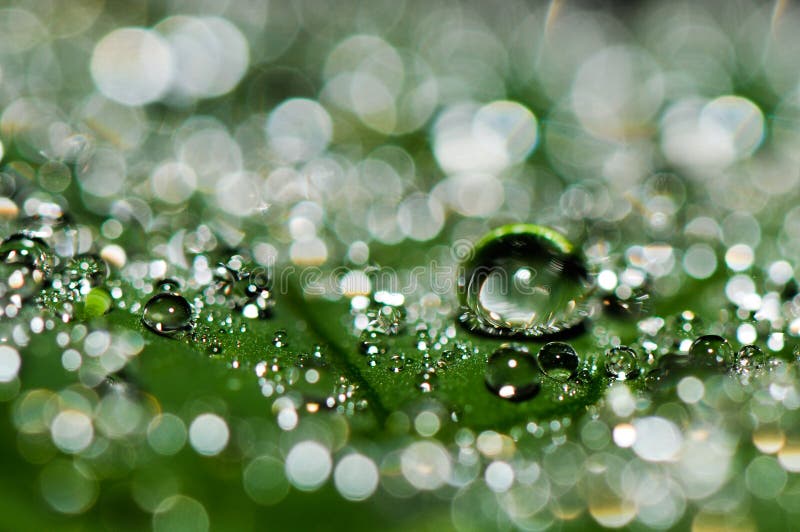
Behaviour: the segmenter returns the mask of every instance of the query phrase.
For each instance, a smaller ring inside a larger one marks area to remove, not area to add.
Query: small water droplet
[[[365,331],[360,335],[359,348],[361,353],[367,356],[378,356],[386,353],[385,334],[375,331]]]
[[[180,293],[181,287],[180,283],[178,280],[170,278],[165,278],[160,280],[155,283],[155,289],[157,292],[176,293]]]
[[[744,345],[739,351],[737,357],[737,365],[740,370],[745,371],[751,371],[755,369],[762,368],[767,364],[767,356],[757,345]]]
[[[403,326],[406,314],[405,309],[401,306],[397,306],[386,304],[382,304],[374,301],[366,311],[366,316],[369,321],[366,330],[373,331],[388,335],[395,335],[399,333]]]
[[[220,293],[225,296],[228,306],[241,311],[245,318],[268,318],[275,303],[271,290],[271,278],[266,268],[247,263],[240,255],[233,255],[228,261],[218,266],[215,271],[216,286]]]
[[[593,289],[593,284],[586,265],[568,240],[552,229],[528,224],[514,224],[492,231],[476,244],[474,256],[465,262],[459,284],[462,311],[459,319],[469,329],[487,334],[511,336],[518,335],[534,337],[559,332],[581,323],[588,313],[587,300]]]
[[[639,373],[635,350],[626,346],[619,346],[611,349],[606,353],[605,362],[605,368],[608,376],[618,380],[628,380],[636,378]]]
[[[541,372],[536,362],[526,348],[510,344],[505,344],[493,352],[488,361],[485,374],[485,384],[490,391],[501,398],[514,402],[519,402],[529,400],[537,395],[541,386]]]
[[[407,362],[405,356],[401,354],[397,354],[390,357],[388,367],[391,372],[395,373],[399,373],[404,370]]]
[[[417,375],[417,386],[420,391],[424,393],[430,393],[435,389],[438,377],[434,372],[430,371],[423,371]]]
[[[186,299],[176,294],[160,293],[153,296],[145,305],[142,317],[142,321],[145,326],[156,333],[164,335],[171,335],[190,329],[192,325],[192,308]]]
[[[731,366],[734,356],[732,347],[725,338],[717,335],[705,335],[696,339],[690,346],[689,353],[692,363],[698,366],[710,367]]]
[[[419,352],[427,353],[430,347],[431,339],[429,334],[427,330],[423,329],[416,332],[416,347]]]
[[[568,344],[560,342],[551,342],[544,345],[540,350],[537,356],[538,363],[543,373],[553,379],[562,382],[566,381],[575,376],[580,362],[578,355],[572,347]]]
[[[97,286],[103,283],[107,278],[109,274],[109,268],[106,262],[98,256],[91,254],[81,254],[69,260],[66,267],[66,273],[74,281],[85,280],[92,286]]]
[[[273,345],[277,348],[284,348],[288,346],[288,333],[284,330],[277,330],[274,334],[272,341]]]

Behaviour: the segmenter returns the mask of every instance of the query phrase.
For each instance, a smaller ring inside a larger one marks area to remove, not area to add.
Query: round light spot
[[[714,251],[708,244],[694,244],[686,250],[683,260],[683,267],[687,274],[696,279],[706,279],[712,276],[716,270],[717,266],[717,259]]]
[[[274,457],[264,455],[256,458],[248,464],[244,470],[242,478],[244,489],[248,496],[256,502],[263,505],[269,505],[277,503],[285,497],[289,490],[289,485],[284,472],[284,465]]]
[[[87,472],[66,460],[58,459],[51,462],[43,469],[39,478],[41,491],[44,498],[53,509],[63,514],[79,514],[90,508],[96,500],[98,493],[97,481]]]
[[[428,410],[425,410],[417,415],[414,420],[414,426],[417,433],[424,437],[431,437],[435,435],[440,428],[441,423],[439,418],[436,413]]]
[[[682,446],[683,438],[679,428],[672,422],[664,418],[654,416],[638,419],[633,422],[637,436],[633,446],[634,452],[644,460],[654,462],[670,461],[676,458]]]
[[[92,77],[99,91],[108,98],[123,104],[133,106],[146,104],[158,100],[168,89],[173,77],[173,57],[168,43],[156,33],[142,28],[121,28],[113,31],[101,39],[95,47],[92,55],[90,69]]]
[[[636,430],[634,426],[628,423],[622,423],[615,426],[612,433],[615,444],[622,448],[629,448],[636,442]]]
[[[226,447],[229,437],[229,430],[226,422],[220,417],[214,414],[207,413],[197,416],[191,424],[189,430],[189,440],[192,446],[200,455],[211,456],[218,454]]]
[[[330,142],[333,134],[333,124],[330,116],[323,106],[313,100],[298,98],[287,100],[272,111],[267,121],[266,130],[269,143],[274,152],[282,159],[288,162],[295,162],[309,160],[323,152]]]
[[[439,200],[434,197],[420,193],[409,195],[398,207],[397,218],[398,224],[403,233],[412,240],[421,241],[427,241],[438,235],[444,224],[445,217],[443,208]]]
[[[61,450],[66,453],[79,453],[88,447],[92,442],[94,435],[94,431],[91,418],[82,412],[77,410],[64,410],[54,417],[50,427],[52,439],[55,445]]]
[[[704,397],[705,390],[703,382],[699,379],[691,375],[680,380],[677,387],[677,392],[680,399],[685,403],[690,404],[694,404],[700,401]]]
[[[151,183],[156,198],[167,203],[177,204],[187,200],[195,191],[197,184],[197,178],[193,169],[189,166],[179,162],[169,161],[161,164],[154,170],[151,176]]]
[[[752,248],[746,244],[737,244],[730,247],[725,254],[725,262],[730,269],[737,272],[746,270],[754,263],[754,253]]]
[[[602,270],[597,277],[597,282],[599,287],[604,290],[609,291],[614,290],[618,283],[618,279],[616,274],[611,270]]]
[[[739,159],[749,156],[759,147],[764,137],[765,125],[763,113],[753,102],[743,97],[730,95],[717,98],[706,105],[700,114],[699,121],[700,130],[707,135],[717,138],[721,142],[726,142],[735,159]]]
[[[451,462],[447,451],[438,443],[430,441],[421,441],[413,443],[403,450],[401,457],[401,470],[405,478],[411,485],[420,490],[433,490],[439,488],[451,477]]]
[[[295,445],[286,457],[285,468],[286,475],[293,486],[302,491],[313,491],[323,485],[332,471],[332,460],[328,449],[316,441],[304,441]]]
[[[156,453],[164,455],[173,455],[180,451],[183,447],[187,438],[187,433],[185,425],[181,419],[173,414],[165,413],[154,417],[149,424],[147,430],[147,441]]]
[[[747,467],[745,471],[745,482],[749,491],[755,496],[762,499],[771,500],[775,498],[783,489],[786,484],[788,477],[786,470],[784,470],[775,458],[770,456],[758,456]]]
[[[161,502],[156,509],[153,518],[153,530],[157,532],[187,531],[202,532],[209,530],[210,523],[208,515],[203,505],[196,500],[184,495],[174,495]]]
[[[487,466],[484,476],[487,486],[493,491],[497,493],[502,493],[508,491],[512,486],[514,479],[514,471],[510,465],[506,462],[500,461],[495,461]]]
[[[346,456],[339,461],[334,472],[334,482],[337,489],[343,497],[349,500],[358,501],[366,499],[374,493],[378,485],[379,473],[376,464],[369,458],[360,454],[354,453]]]
[[[17,350],[10,346],[6,345],[0,345],[0,382],[6,383],[12,381],[17,377],[21,364],[21,359]]]

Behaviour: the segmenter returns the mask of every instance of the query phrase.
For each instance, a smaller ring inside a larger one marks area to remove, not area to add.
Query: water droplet
[[[180,293],[181,286],[178,280],[170,278],[166,278],[160,280],[156,282],[155,286],[156,292],[176,293]]]
[[[399,373],[405,369],[406,363],[405,355],[399,354],[390,357],[388,367],[391,372],[395,373]]]
[[[288,333],[284,330],[279,330],[274,333],[272,342],[275,347],[281,349],[279,348],[284,348],[288,346]]]
[[[374,357],[380,355],[385,354],[386,350],[385,337],[386,335],[377,331],[365,331],[360,335],[359,348],[360,352],[365,355]]]
[[[6,296],[12,296],[16,295],[23,299],[30,297],[40,290],[43,284],[51,275],[54,262],[50,247],[40,238],[24,233],[17,233],[4,240],[0,246],[0,260],[2,264],[0,268],[0,277],[4,285]]]
[[[725,338],[717,335],[705,335],[696,339],[691,345],[689,351],[689,355],[693,364],[699,366],[710,367],[729,366],[732,364],[734,355],[732,347]]]
[[[423,329],[416,332],[416,347],[418,351],[422,352],[427,353],[430,347],[431,339],[429,334],[427,330]]]
[[[571,243],[559,233],[549,228],[527,224],[514,224],[492,231],[476,244],[474,256],[465,262],[459,286],[462,309],[460,321],[470,329],[493,335],[507,335],[538,336],[555,333],[579,324],[588,314],[587,299],[594,287],[587,268]]]
[[[225,263],[216,267],[215,276],[218,291],[225,296],[228,306],[241,311],[246,318],[268,318],[275,303],[271,290],[271,278],[266,268],[247,263],[240,255],[234,255]]]
[[[395,335],[399,333],[403,326],[405,319],[405,309],[400,306],[386,305],[374,302],[366,311],[366,315],[369,320],[366,330],[373,331],[388,335]]]
[[[430,371],[423,371],[417,375],[417,386],[420,391],[424,393],[430,393],[435,389],[438,377],[434,372]]]
[[[543,373],[553,379],[562,382],[568,380],[576,375],[580,360],[574,349],[568,344],[560,342],[551,342],[544,345],[540,350],[537,356],[538,363]]]
[[[529,400],[537,395],[541,386],[541,372],[536,362],[526,348],[509,344],[505,344],[493,352],[488,361],[485,376],[485,384],[491,392],[504,399],[514,402],[519,402]]]
[[[75,257],[69,260],[66,267],[66,272],[69,277],[74,280],[86,280],[92,286],[97,286],[103,283],[109,275],[109,269],[107,264],[101,257],[91,254],[83,254]]]
[[[153,296],[145,305],[142,317],[142,321],[145,326],[158,334],[167,335],[172,335],[178,332],[190,329],[192,324],[192,308],[185,298],[176,294],[160,293]]]
[[[745,345],[739,350],[737,357],[737,365],[740,370],[745,371],[751,371],[755,369],[765,367],[767,360],[766,354],[756,345]]]
[[[628,380],[636,378],[639,374],[635,351],[629,347],[625,346],[611,348],[606,354],[605,367],[607,375],[618,380]]]

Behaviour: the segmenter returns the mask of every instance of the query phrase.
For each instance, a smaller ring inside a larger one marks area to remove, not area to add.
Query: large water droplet
[[[639,374],[635,351],[629,347],[625,346],[611,348],[606,354],[605,365],[606,372],[608,376],[618,380],[628,380],[636,378]]]
[[[538,363],[543,373],[549,377],[560,382],[564,382],[575,376],[580,362],[578,355],[572,347],[568,344],[560,342],[551,342],[544,345],[540,350],[537,356]]]
[[[172,335],[191,328],[192,308],[185,298],[177,294],[165,293],[160,293],[153,296],[145,305],[142,317],[143,324],[154,332],[164,335]]]
[[[54,262],[50,247],[40,238],[24,233],[18,233],[8,237],[0,245],[0,278],[6,296],[17,296],[21,299],[25,299],[33,295],[41,289],[43,284],[51,275]]]
[[[541,385],[541,372],[535,360],[525,348],[507,344],[498,348],[489,358],[485,375],[485,384],[491,392],[504,399],[514,402],[521,402],[535,397],[539,392]]]
[[[538,336],[555,333],[577,325],[585,318],[588,312],[586,301],[594,286],[586,265],[568,240],[552,229],[528,224],[515,224],[502,227],[489,233],[476,244],[474,256],[465,261],[459,281],[459,289],[462,306],[460,321],[470,329],[493,335],[520,336]]]
[[[693,364],[698,366],[711,367],[729,366],[732,364],[734,355],[732,347],[725,338],[717,335],[705,335],[696,339],[689,348],[689,355]]]

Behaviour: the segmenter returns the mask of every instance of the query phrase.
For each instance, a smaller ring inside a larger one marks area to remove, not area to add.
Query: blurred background
[[[679,244],[699,243],[685,254],[667,253],[670,264],[650,267],[667,293],[678,285],[674,262],[685,261],[691,277],[710,277],[699,263],[712,247],[742,244],[772,257],[796,258],[799,250],[794,195],[800,173],[796,148],[798,40],[793,30],[798,14],[788,2],[635,2],[622,7],[600,2],[506,2],[501,8],[479,2],[122,2],[37,0],[30,4],[5,3],[0,20],[3,26],[0,132],[6,149],[33,165],[50,162],[42,171],[23,166],[13,171],[28,175],[38,200],[21,206],[30,215],[38,203],[71,199],[102,222],[102,237],[113,241],[127,230],[152,235],[149,247],[167,241],[179,228],[184,245],[193,250],[249,242],[256,260],[317,264],[368,260],[370,246],[476,238],[500,222],[533,221],[558,227],[574,239],[615,241],[630,227],[645,240]],[[79,163],[73,177],[59,164]]]

